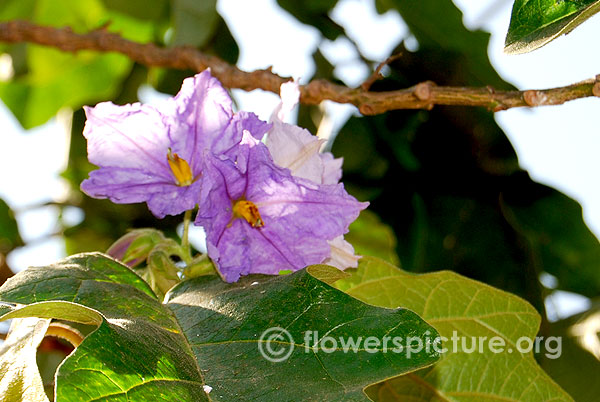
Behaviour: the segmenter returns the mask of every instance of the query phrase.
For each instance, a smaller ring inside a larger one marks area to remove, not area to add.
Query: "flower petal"
[[[299,85],[297,80],[293,80],[282,84],[280,87],[280,93],[281,103],[277,106],[272,115],[271,120],[278,120],[283,122],[288,118],[291,112],[299,102],[300,94],[300,90]]]
[[[167,149],[173,145],[170,139],[166,136],[167,128],[163,121],[163,115],[151,106],[137,103],[121,106],[115,105],[110,102],[103,102],[92,108],[84,107],[87,118],[83,133],[88,142],[87,148],[89,161],[97,166],[106,167],[132,168],[166,180],[170,177],[166,156]]]
[[[175,97],[164,102],[160,109],[137,103],[121,107],[107,102],[85,109],[88,119],[83,133],[88,141],[88,157],[91,162],[98,165],[100,169],[91,173],[90,178],[82,183],[82,190],[92,197],[108,198],[117,203],[147,202],[152,213],[159,218],[169,215],[176,215],[194,207],[198,201],[205,157],[212,157],[213,148],[231,147],[241,140],[242,134],[227,129],[234,121],[248,119],[243,123],[255,131],[267,128],[246,115],[234,119],[229,96],[219,82],[207,70],[184,81],[182,88]],[[182,165],[191,169],[190,185],[179,185],[177,175],[168,164],[167,155],[175,155]]]
[[[201,73],[184,80],[180,91],[170,102],[174,112],[167,117],[167,124],[169,128],[169,138],[178,145],[172,150],[188,162],[194,173],[198,173],[202,168],[202,160],[207,150],[218,147],[220,142],[230,143],[231,139],[227,138],[222,135],[233,116],[231,99],[226,91],[217,79],[211,76],[210,70],[206,69]]]
[[[294,176],[307,179],[319,184],[337,184],[341,178],[341,171],[342,159],[335,159],[331,153],[319,153],[324,141],[313,135],[307,130],[297,126],[282,122],[298,103],[300,94],[298,83],[294,81],[282,84],[280,90],[281,102],[272,114],[271,120],[273,125],[268,134],[266,144],[275,162],[278,166],[290,169]]]
[[[324,171],[323,162],[319,156],[319,150],[322,144],[321,140],[311,134],[305,129],[275,120],[272,128],[269,132],[266,143],[275,162],[278,166],[290,169],[293,175],[299,177],[314,181],[316,183],[322,183],[323,171]]]
[[[241,167],[228,160],[213,160],[206,172],[208,178],[203,188],[199,212],[195,223],[204,227],[207,234],[208,253],[228,282],[235,281],[242,275],[253,273],[275,274],[286,269],[296,270],[324,261],[331,253],[329,241],[347,232],[349,225],[368,204],[359,202],[345,192],[342,184],[320,185],[311,181],[292,176],[289,170],[275,166],[266,146],[246,134],[240,146],[245,154],[246,165]],[[233,216],[232,204],[242,197],[258,207],[264,226],[254,227],[244,220]]]
[[[356,268],[358,265],[358,260],[362,257],[355,255],[353,246],[345,240],[343,236],[339,236],[328,242],[330,246],[331,250],[330,256],[322,263],[325,264],[330,265],[342,270],[349,268]]]
[[[231,120],[223,135],[227,140],[222,140],[212,148],[213,155],[221,155],[221,158],[228,158],[235,162],[237,161],[239,169],[242,169],[242,173],[245,173],[245,168],[247,164],[245,160],[247,152],[238,145],[243,141],[250,141],[249,139],[243,140],[244,133],[246,133],[256,142],[260,141],[269,130],[272,125],[259,119],[255,114],[241,111],[237,113]]]
[[[334,158],[333,154],[329,152],[325,152],[320,154],[319,155],[323,164],[322,184],[337,184],[341,180],[342,174],[342,170],[343,158]]]

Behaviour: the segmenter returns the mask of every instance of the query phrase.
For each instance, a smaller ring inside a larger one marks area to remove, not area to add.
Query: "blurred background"
[[[318,107],[299,107],[297,122],[328,141],[327,148],[344,160],[344,181],[349,192],[372,205],[351,228],[349,239],[360,253],[376,255],[415,273],[449,269],[524,297],[543,315],[541,334],[565,336],[563,358],[540,361],[551,376],[578,400],[593,400],[600,388],[600,314],[597,309],[600,292],[600,137],[598,127],[599,100],[586,98],[562,106],[492,112],[477,108],[437,107],[430,111],[397,111],[374,117],[361,117],[353,106],[325,102]],[[246,71],[271,67],[276,74],[300,79],[301,84],[320,77],[356,88],[390,55],[401,53],[401,57],[382,70],[386,78],[372,85],[376,91],[404,88],[429,79],[441,85],[536,89],[567,85],[600,74],[600,54],[589,47],[600,34],[600,18],[593,18],[568,35],[529,55],[505,56],[502,50],[513,1],[507,0],[419,0],[331,0],[300,2],[288,0],[227,0],[195,2],[191,0],[0,0],[0,20],[26,19],[45,25],[70,26],[77,32],[86,32],[108,23],[108,29],[138,42],[154,42],[163,46],[190,45],[220,57]],[[195,72],[143,67],[120,55],[84,52],[74,55],[28,44],[0,45],[0,252],[1,280],[29,266],[48,264],[74,252],[104,250],[129,228],[155,226],[175,237],[180,216],[156,221],[142,205],[115,205],[107,201],[90,199],[79,191],[79,185],[93,167],[87,162],[81,105],[110,100],[120,104],[137,101],[150,102],[178,92],[182,80]],[[267,121],[280,98],[258,90],[250,93],[233,89],[232,93],[239,109],[253,111]],[[194,245],[202,250],[202,232],[195,230]]]

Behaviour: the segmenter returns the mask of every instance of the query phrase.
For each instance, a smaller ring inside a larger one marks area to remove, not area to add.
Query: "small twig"
[[[315,80],[301,87],[301,102],[305,104],[319,104],[324,100],[355,105],[363,115],[381,114],[390,110],[409,109],[429,109],[436,105],[471,106],[484,107],[494,111],[499,111],[517,107],[534,107],[548,105],[558,105],[575,99],[596,96],[600,91],[596,78],[563,87],[541,90],[515,91],[496,91],[487,87],[475,88],[435,86],[431,82],[422,83],[407,89],[383,92],[372,92],[359,88],[353,89],[324,80]],[[245,72],[214,56],[205,54],[192,47],[183,47],[161,48],[151,43],[143,44],[127,40],[116,34],[103,29],[90,32],[86,34],[76,34],[71,29],[41,26],[25,21],[11,21],[0,24],[0,42],[14,43],[29,42],[56,48],[66,52],[76,52],[82,50],[91,50],[101,52],[116,52],[127,56],[132,60],[144,65],[177,69],[190,69],[198,72],[211,67],[212,74],[222,82],[225,87],[247,90],[261,89],[278,94],[280,85],[290,79],[278,76],[269,70],[258,70],[251,72]]]
[[[363,91],[369,91],[372,85],[377,81],[385,77],[380,73],[384,66],[388,65],[402,56],[402,52],[389,57],[378,65],[375,70],[365,81],[361,86]]]

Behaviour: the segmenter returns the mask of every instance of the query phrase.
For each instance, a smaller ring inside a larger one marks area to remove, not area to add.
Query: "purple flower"
[[[101,103],[93,108],[85,107],[87,119],[83,135],[88,139],[88,159],[100,169],[91,172],[90,177],[81,184],[82,191],[95,198],[107,198],[116,203],[146,202],[152,213],[159,218],[169,215],[176,215],[193,208],[197,205],[206,160],[211,157],[235,158],[236,148],[242,137],[242,128],[251,130],[261,137],[270,127],[254,115],[245,113],[233,115],[231,99],[220,83],[206,71],[185,80],[179,93],[165,102],[158,108],[138,103],[120,106],[107,102]]]
[[[202,189],[200,208],[195,223],[204,227],[207,234],[207,247],[210,258],[215,262],[224,278],[230,282],[238,280],[240,276],[252,273],[277,274],[282,270],[297,270],[311,264],[321,263],[331,255],[331,249],[328,241],[346,233],[349,225],[368,204],[359,202],[345,191],[342,184],[323,185],[300,177],[294,177],[288,169],[276,166],[266,146],[255,139],[248,130],[244,132],[237,159],[230,160],[211,159],[205,173],[208,177]]]
[[[281,85],[281,103],[274,112],[271,118],[272,126],[268,133],[266,144],[277,166],[288,168],[294,176],[305,178],[320,184],[334,184],[339,182],[342,174],[341,167],[343,162],[342,158],[335,159],[330,152],[320,153],[324,140],[318,138],[305,129],[295,125],[285,123],[284,119],[298,103],[300,94],[298,84],[294,82],[288,82]]]
[[[300,94],[298,83],[294,81],[282,84],[280,90],[282,102],[276,109],[271,118],[272,126],[267,135],[266,144],[276,165],[290,169],[293,176],[307,179],[319,184],[338,184],[342,175],[342,158],[336,158],[329,152],[320,153],[320,149],[325,141],[313,135],[307,130],[283,121],[291,111],[298,103]],[[328,242],[330,246],[330,255],[323,263],[342,269],[357,267],[360,257],[355,255],[353,246],[341,235]]]

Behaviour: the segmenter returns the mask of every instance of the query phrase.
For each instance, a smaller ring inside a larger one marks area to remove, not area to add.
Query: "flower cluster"
[[[297,270],[311,264],[324,263],[343,268],[356,265],[357,258],[351,245],[342,239],[349,225],[368,204],[359,202],[347,193],[341,183],[341,161],[328,153],[320,153],[321,141],[304,129],[283,122],[284,117],[298,101],[298,85],[291,83],[282,85],[282,102],[268,124],[248,112],[233,113],[231,99],[219,82],[207,70],[185,81],[179,93],[158,108],[149,105],[135,104],[120,106],[107,102],[85,109],[87,117],[84,134],[88,142],[88,159],[98,167],[81,185],[82,190],[92,197],[107,198],[116,203],[146,202],[151,212],[160,219],[199,207],[194,224],[203,226],[207,234],[207,252],[225,280],[231,282],[251,273],[276,274],[283,270]]]

